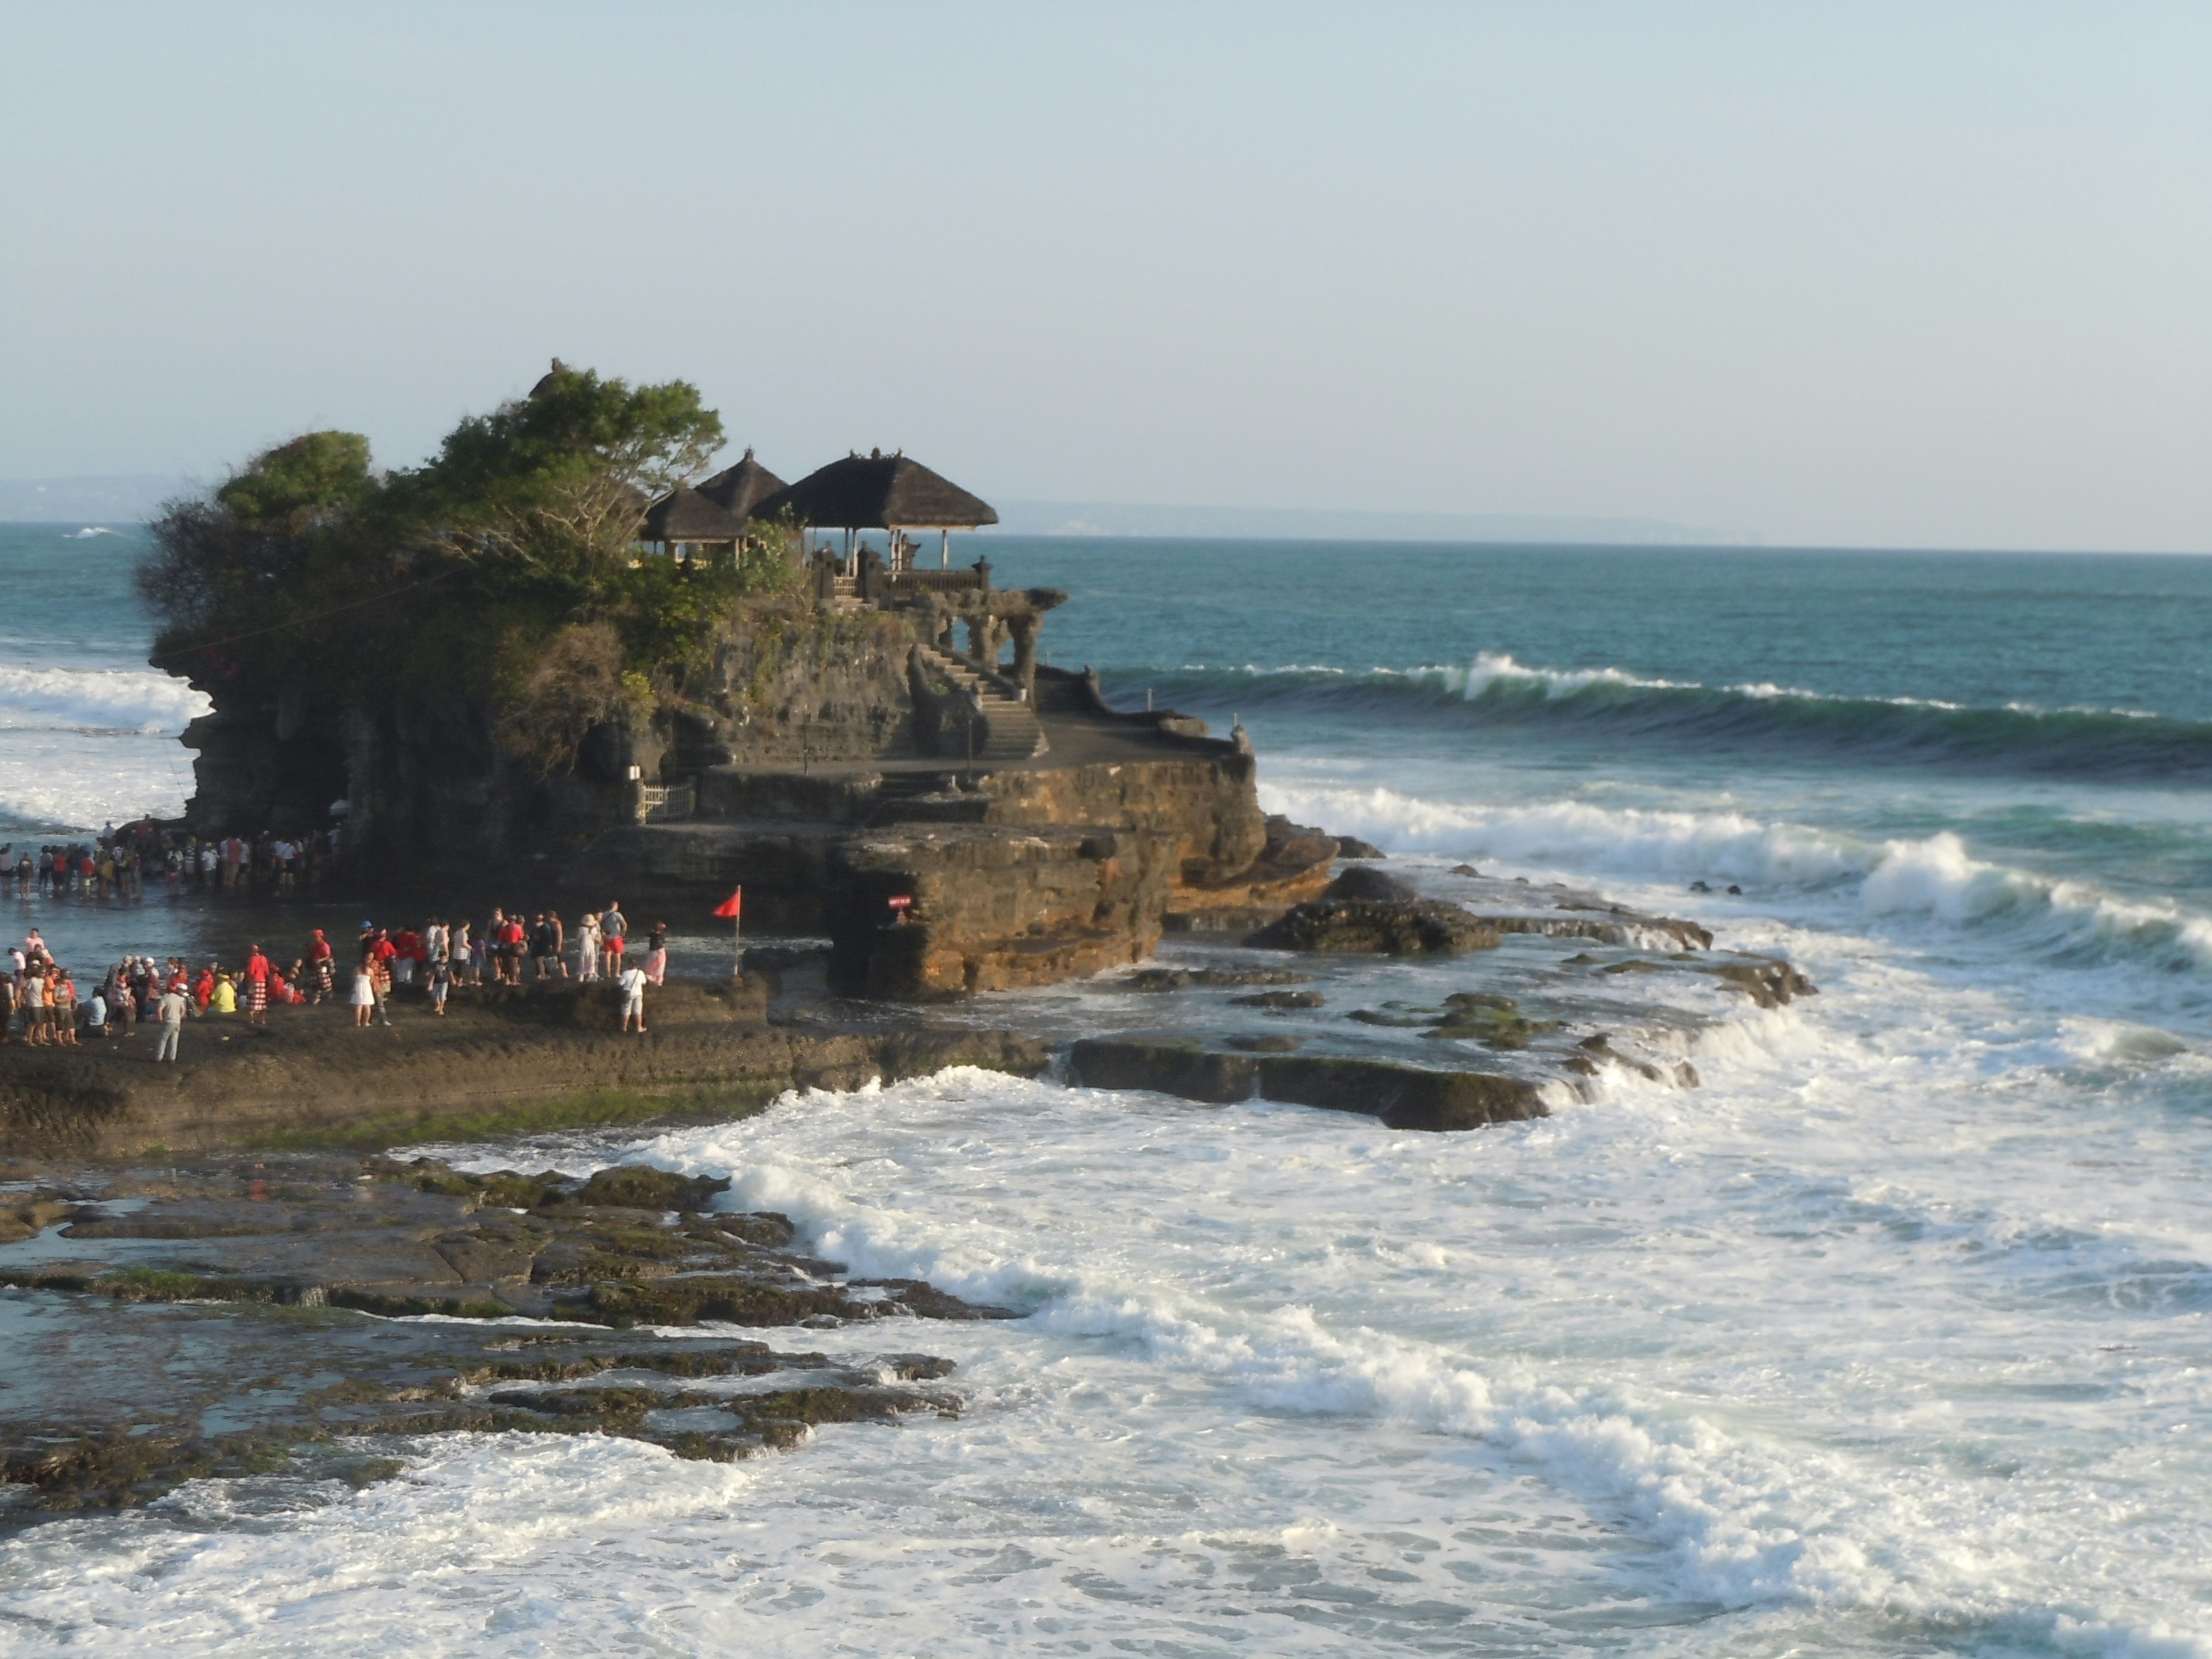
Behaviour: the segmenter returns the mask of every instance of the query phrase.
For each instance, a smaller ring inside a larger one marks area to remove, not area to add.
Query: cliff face
[[[657,683],[652,708],[586,730],[572,765],[544,776],[501,744],[499,709],[482,700],[398,694],[345,708],[214,688],[218,712],[193,727],[199,787],[191,813],[203,832],[309,827],[343,798],[348,858],[370,872],[475,878],[535,855],[547,876],[675,915],[700,914],[742,885],[749,923],[833,937],[835,982],[853,994],[915,997],[1042,984],[1144,958],[1168,927],[1253,926],[1321,890],[1336,843],[1261,813],[1249,745],[1206,738],[1202,723],[1167,712],[1126,714],[1105,704],[1093,680],[1017,660],[1018,677],[947,655],[937,609],[882,610],[832,594],[821,609],[780,601],[732,617],[678,688]],[[1026,722],[1023,743],[963,742],[942,757],[948,709],[974,720]],[[991,593],[1031,645],[1042,600]],[[672,787],[680,803],[669,821],[646,821],[644,788]]]
[[[633,766],[645,784],[677,783],[714,765],[872,759],[915,753],[906,664],[915,634],[900,617],[876,611],[820,613],[784,604],[750,612],[724,627],[696,696],[661,696],[648,718],[605,721],[587,732],[571,766],[546,776],[517,761],[497,738],[497,709],[483,699],[397,692],[341,706],[295,686],[273,695],[224,683],[204,686],[216,707],[187,730],[197,786],[186,820],[199,835],[303,831],[331,823],[332,803],[342,801],[345,854],[372,869],[483,861],[564,848],[634,817]]]
[[[346,856],[375,866],[417,866],[495,858],[546,848],[604,828],[621,812],[631,756],[653,752],[652,734],[612,728],[592,733],[574,770],[544,779],[514,762],[495,738],[493,709],[474,700],[396,697],[349,708],[316,707],[290,692],[273,700],[256,700],[215,689],[216,711],[193,723],[182,739],[194,751],[196,792],[185,811],[189,827],[202,836],[304,831],[330,824],[333,803],[345,802],[342,845]]]
[[[667,770],[673,777],[723,763],[759,764],[884,758],[915,754],[907,663],[916,634],[903,618],[879,611],[821,612],[788,605],[757,609],[723,631],[714,649],[712,671],[701,694],[669,711]]]

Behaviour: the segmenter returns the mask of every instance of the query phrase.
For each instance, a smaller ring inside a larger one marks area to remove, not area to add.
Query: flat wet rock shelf
[[[796,1250],[785,1217],[708,1208],[727,1183],[633,1165],[602,1170],[583,1181],[553,1175],[465,1174],[434,1161],[299,1155],[154,1172],[86,1172],[7,1194],[18,1238],[0,1249],[0,1323],[16,1364],[0,1403],[0,1475],[14,1516],[144,1503],[190,1478],[270,1473],[359,1480],[395,1470],[391,1437],[455,1431],[617,1433],[664,1446],[682,1456],[726,1460],[799,1443],[813,1425],[958,1412],[947,1360],[904,1350],[920,1321],[1010,1318],[1011,1310],[970,1304],[918,1280],[863,1280]],[[891,1350],[864,1359],[788,1351],[726,1335],[670,1336],[669,1327],[831,1328],[858,1324],[896,1333]]]

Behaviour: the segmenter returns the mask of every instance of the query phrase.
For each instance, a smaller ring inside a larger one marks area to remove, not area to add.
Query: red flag
[[[732,891],[732,895],[713,912],[715,916],[726,919],[735,919],[740,916],[741,911],[742,886]]]

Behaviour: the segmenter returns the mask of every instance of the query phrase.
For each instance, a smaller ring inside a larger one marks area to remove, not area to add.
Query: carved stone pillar
[[[1042,618],[1034,612],[1015,615],[1008,623],[1013,642],[1014,653],[1012,677],[1034,701],[1035,674],[1036,663],[1036,647]]]

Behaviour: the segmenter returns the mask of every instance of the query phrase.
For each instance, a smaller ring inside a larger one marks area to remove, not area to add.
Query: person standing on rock
[[[57,965],[51,970],[52,1006],[50,1017],[58,1046],[77,1046],[77,999],[74,983],[64,969]]]
[[[379,1000],[376,989],[377,969],[373,960],[365,952],[352,984],[350,997],[356,1029],[367,1029],[371,1023],[371,1017]]]
[[[644,1001],[647,976],[642,966],[633,963],[623,968],[617,980],[623,994],[623,1032],[627,1033],[634,1030],[641,1036],[646,1030],[644,1021]]]
[[[602,939],[599,914],[586,912],[581,918],[578,934],[579,951],[577,979],[580,982],[594,982],[599,978]]]
[[[42,967],[34,962],[26,971],[22,982],[22,1001],[24,1011],[25,1040],[30,1046],[44,1046],[47,1042],[51,1007],[47,986]]]
[[[306,957],[307,969],[312,983],[311,1002],[317,1003],[335,996],[334,964],[334,951],[320,928],[313,929]]]
[[[175,1063],[178,1060],[181,1028],[188,1012],[189,1000],[182,989],[173,982],[163,993],[157,1006],[157,1018],[161,1030],[161,1038],[155,1058],[155,1063]]]
[[[628,923],[621,910],[618,901],[611,901],[601,916],[600,927],[605,959],[605,970],[611,976],[618,977],[623,968]]]

